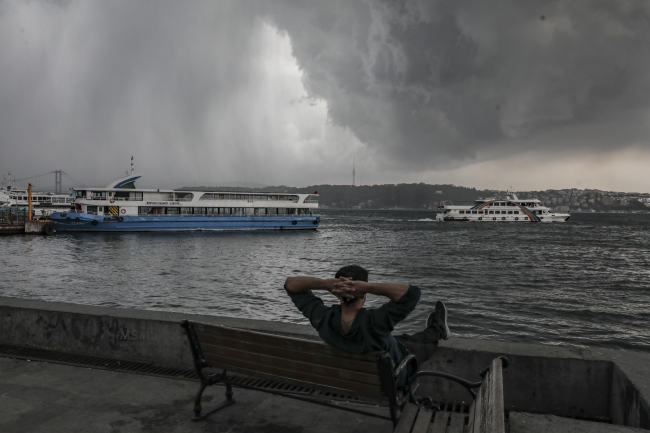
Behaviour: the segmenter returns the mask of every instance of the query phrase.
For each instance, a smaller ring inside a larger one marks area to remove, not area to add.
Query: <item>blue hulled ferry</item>
[[[142,175],[131,174],[102,188],[86,188],[74,189],[74,211],[53,213],[50,218],[58,232],[79,231],[189,231],[212,230],[312,230],[319,228],[320,217],[312,214],[318,207],[318,193],[308,194],[241,192],[137,189],[135,183]]]

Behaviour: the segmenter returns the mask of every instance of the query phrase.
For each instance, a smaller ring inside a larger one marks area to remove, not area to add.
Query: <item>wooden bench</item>
[[[439,376],[458,382],[468,390],[474,399],[466,414],[461,405],[451,405],[452,407],[441,407],[430,401],[427,405],[425,400],[421,398],[419,405],[411,403],[407,404],[395,429],[395,433],[505,433],[505,428],[503,394],[503,381],[502,368],[507,368],[509,362],[504,356],[493,360],[490,366],[482,372],[483,380],[474,384],[442,373],[430,372],[420,372],[413,376],[413,380],[423,376]],[[473,389],[479,387],[478,393],[474,393]]]
[[[256,390],[391,420],[396,426],[401,410],[409,400],[415,402],[413,394],[417,385],[410,386],[399,392],[397,388],[397,379],[401,371],[412,365],[415,372],[416,363],[414,355],[408,355],[397,367],[386,352],[376,352],[359,355],[347,353],[321,342],[183,320],[180,325],[185,329],[193,357],[195,369],[201,383],[194,402],[194,420],[199,420],[220,409],[234,403],[232,386]],[[332,403],[332,395],[355,399],[370,403],[388,405],[389,416]],[[208,411],[203,412],[201,398],[205,388],[218,383],[226,385],[225,401]],[[272,381],[275,385],[269,386],[245,380],[240,375]],[[222,371],[208,373],[204,369],[217,369]]]

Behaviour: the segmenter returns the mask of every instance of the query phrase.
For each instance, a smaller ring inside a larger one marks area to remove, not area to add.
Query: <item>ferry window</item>
[[[87,212],[90,213],[96,213],[98,209],[98,207],[96,206],[87,206]]]
[[[175,201],[192,201],[193,197],[193,193],[175,192],[174,191],[174,195]]]
[[[480,210],[479,212],[478,210],[478,214],[484,214],[484,211]]]
[[[513,211],[508,211],[508,214],[513,214]]]
[[[463,210],[459,211],[460,214],[464,214],[465,212],[466,211],[461,211]]]
[[[519,214],[519,211],[514,211],[514,214]]]
[[[315,195],[310,195],[305,198],[304,203],[318,203],[318,200],[319,196]]]
[[[199,200],[201,201],[206,200],[214,200],[214,196],[216,195],[210,193],[206,193],[201,196]]]
[[[246,215],[253,215],[254,209],[255,208],[244,208],[244,212],[242,212]]]
[[[489,211],[489,214],[494,214],[494,211]]]
[[[287,209],[285,208],[278,208],[277,210],[278,215],[286,215],[287,213]]]
[[[267,213],[267,209],[265,208],[254,208],[254,214],[257,215],[266,215]]]
[[[477,211],[472,211],[472,214],[476,214],[479,212]]]
[[[138,210],[138,214],[141,215],[148,215],[152,213],[152,207],[139,207]]]
[[[167,207],[166,210],[166,214],[169,215],[175,215],[179,214],[179,208],[173,207]]]
[[[271,215],[277,215],[278,213],[278,209],[276,208],[268,208],[268,214]]]
[[[206,208],[202,207],[197,207],[193,208],[193,214],[196,215],[202,215],[206,214]]]
[[[229,199],[229,194],[227,198],[225,197],[228,195],[220,194],[218,197],[219,200]]]
[[[276,200],[276,201],[278,200],[278,196],[276,195],[272,195],[267,197],[269,198],[267,199],[272,200]]]

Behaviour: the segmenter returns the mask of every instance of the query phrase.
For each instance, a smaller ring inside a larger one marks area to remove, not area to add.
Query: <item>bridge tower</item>
[[[53,172],[55,175],[55,193],[57,194],[61,194],[62,192],[62,176],[63,172],[61,170],[57,170]]]

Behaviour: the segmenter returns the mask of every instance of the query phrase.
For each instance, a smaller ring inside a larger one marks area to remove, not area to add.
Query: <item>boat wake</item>
[[[409,220],[407,221],[414,222],[437,222],[435,221],[437,220],[428,218],[424,218],[422,219],[413,220]]]

